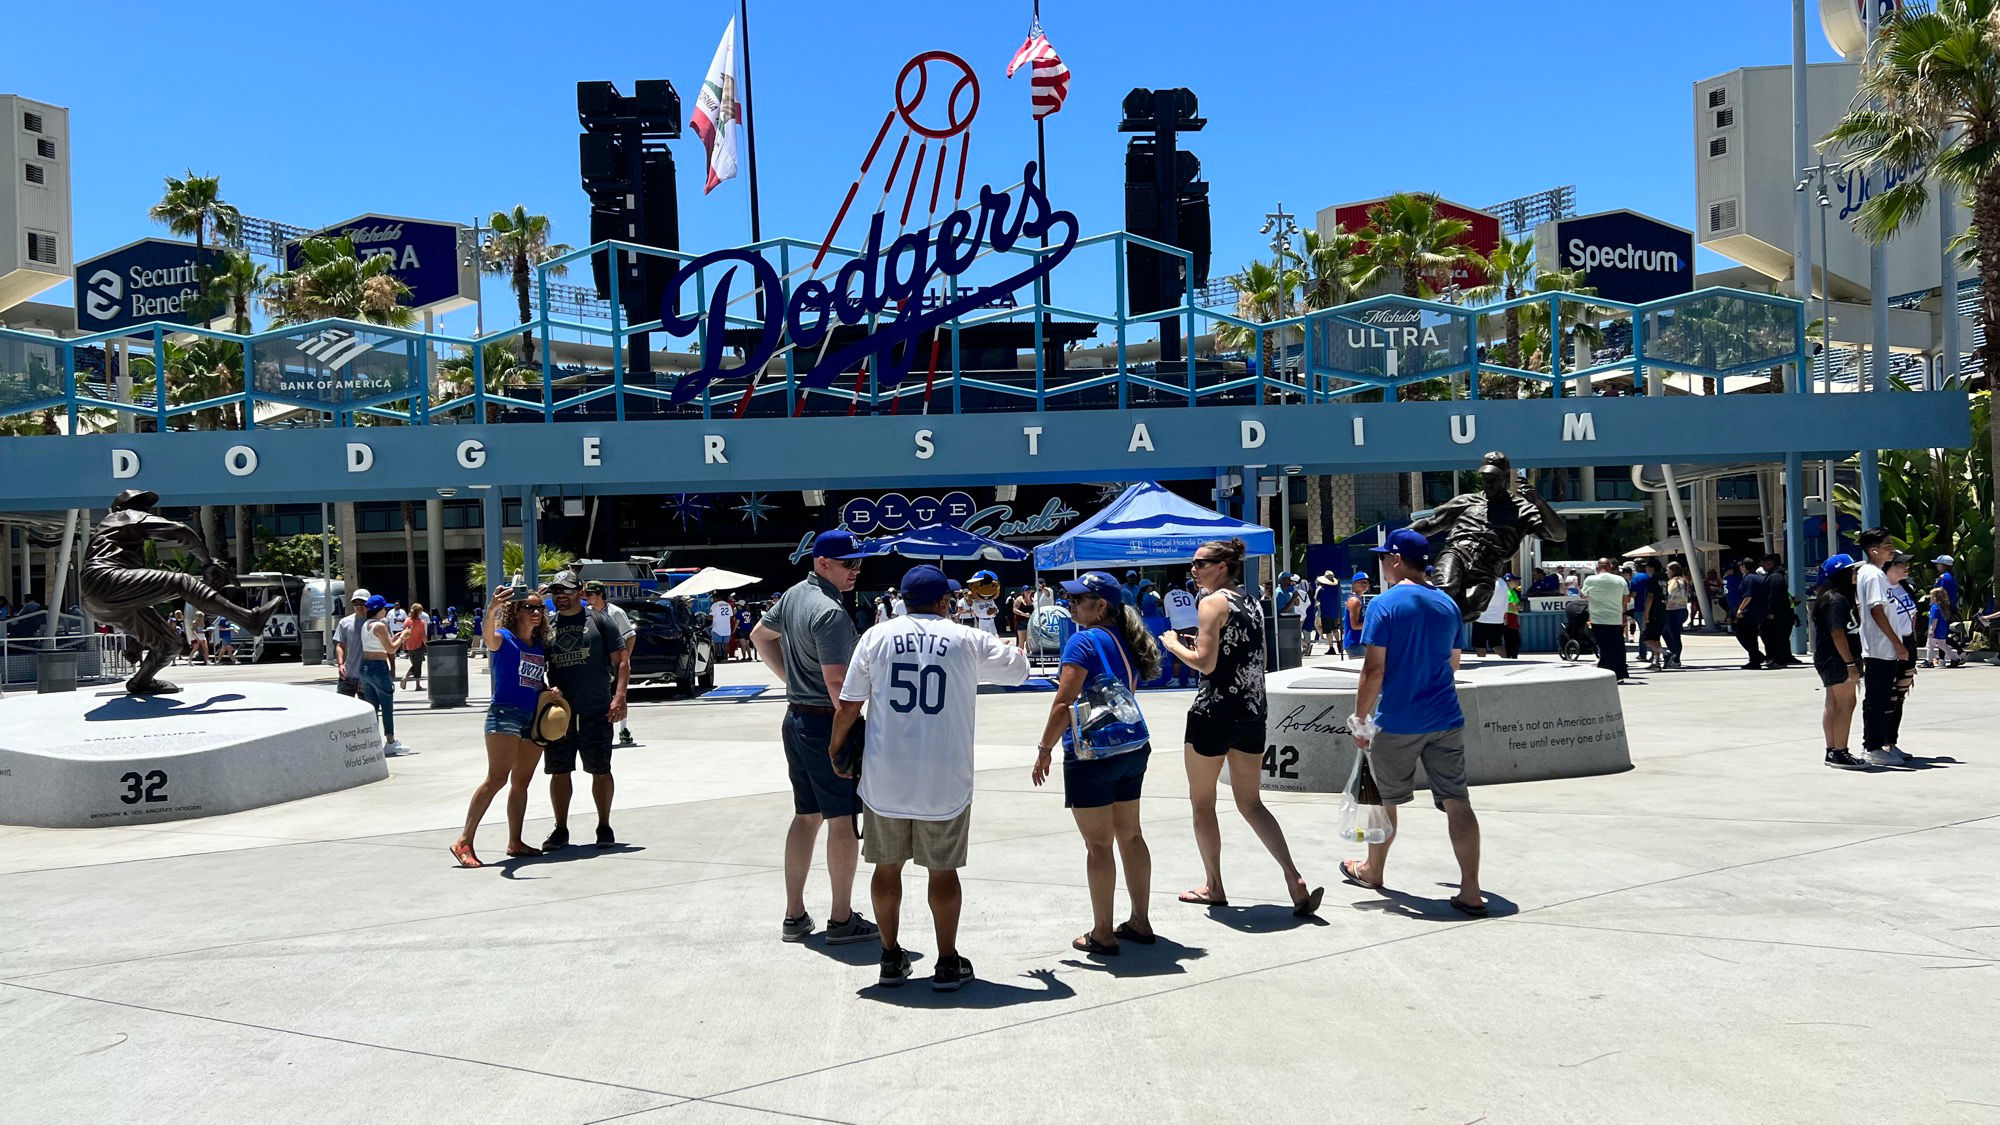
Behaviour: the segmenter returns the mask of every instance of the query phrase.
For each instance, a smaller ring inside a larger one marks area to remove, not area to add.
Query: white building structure
[[[69,118],[67,109],[11,94],[0,94],[0,311],[10,308],[70,278],[73,267]]]

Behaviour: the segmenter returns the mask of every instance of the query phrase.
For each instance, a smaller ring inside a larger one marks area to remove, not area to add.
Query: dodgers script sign
[[[1037,163],[1026,162],[1018,191],[979,187],[976,202],[957,206],[964,187],[965,136],[978,106],[978,85],[969,66],[953,55],[932,51],[909,61],[897,81],[896,100],[821,246],[822,259],[897,118],[906,125],[883,192],[884,209],[872,215],[861,252],[824,280],[815,261],[810,275],[767,312],[756,344],[745,358],[724,367],[726,316],[732,296],[759,287],[768,295],[785,292],[779,272],[759,251],[720,249],[689,262],[678,271],[663,299],[661,322],[666,333],[683,338],[703,329],[702,366],[678,379],[671,396],[677,403],[692,399],[719,380],[758,371],[785,345],[812,359],[800,385],[820,389],[865,361],[880,386],[894,387],[907,377],[925,339],[933,346],[946,323],[1040,281],[1062,263],[1077,242],[1078,226],[1074,214],[1054,209],[1038,185]],[[1039,240],[1056,232],[1050,247],[1009,277],[937,299],[928,293],[933,284],[964,275],[987,247],[1004,255],[1023,238]],[[959,72],[945,97],[946,121],[927,120],[922,112],[932,62]],[[949,212],[936,216],[952,141],[958,140],[957,179]],[[872,326],[860,339],[821,349],[835,324]],[[700,285],[706,271],[708,305],[684,315],[680,292]],[[924,179],[929,178],[927,221],[912,224],[911,216]],[[908,167],[907,187],[897,176]]]

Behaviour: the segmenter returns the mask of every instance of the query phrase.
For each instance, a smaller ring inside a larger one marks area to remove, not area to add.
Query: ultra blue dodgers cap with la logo
[[[847,528],[838,528],[821,533],[815,538],[812,555],[820,558],[843,559],[865,558],[869,553],[861,539]]]

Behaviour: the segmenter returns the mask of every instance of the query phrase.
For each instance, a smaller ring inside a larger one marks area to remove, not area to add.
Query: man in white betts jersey
[[[907,572],[900,588],[909,613],[865,632],[856,646],[841,689],[829,745],[835,759],[867,703],[867,724],[859,794],[868,811],[862,858],[876,865],[871,886],[882,943],[879,984],[898,987],[910,974],[911,959],[899,942],[903,864],[913,861],[929,872],[929,899],[939,945],[932,988],[953,992],[972,976],[972,964],[955,949],[962,896],[956,871],[965,864],[974,781],[973,750],[977,685],[982,681],[1016,686],[1027,678],[1026,655],[993,634],[947,620],[951,597],[950,581],[936,566],[920,565]]]

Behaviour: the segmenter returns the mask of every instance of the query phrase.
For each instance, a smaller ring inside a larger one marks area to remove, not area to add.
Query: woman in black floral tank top
[[[1205,542],[1196,552],[1190,569],[1201,590],[1197,629],[1191,638],[1172,632],[1161,634],[1161,646],[1201,674],[1201,683],[1187,718],[1184,755],[1193,811],[1194,831],[1205,871],[1205,885],[1180,894],[1181,901],[1212,906],[1227,906],[1220,868],[1220,832],[1216,811],[1218,781],[1226,762],[1237,808],[1281,868],[1296,915],[1311,916],[1320,904],[1324,888],[1310,889],[1296,868],[1280,825],[1261,799],[1260,778],[1266,719],[1264,621],[1261,606],[1239,587],[1246,547],[1241,539]]]

